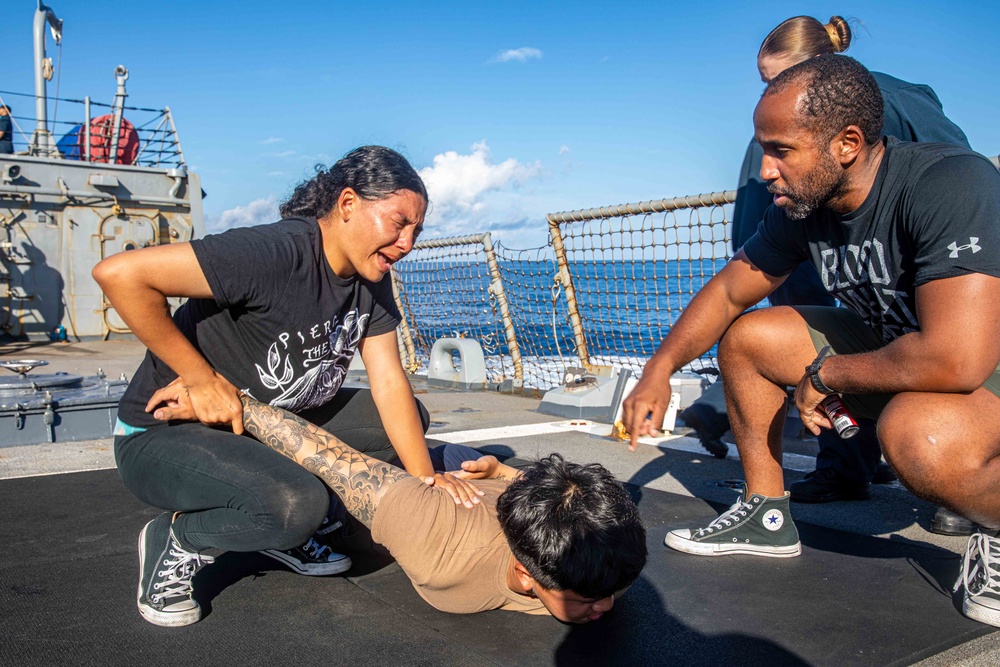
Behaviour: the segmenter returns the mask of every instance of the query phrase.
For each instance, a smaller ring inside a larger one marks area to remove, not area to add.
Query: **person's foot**
[[[807,474],[804,479],[789,486],[791,502],[808,503],[824,503],[845,500],[866,500],[870,498],[869,484],[861,484],[847,480],[830,468],[821,468]]]
[[[955,536],[965,536],[972,535],[978,530],[978,525],[962,516],[940,505],[932,518],[930,532],[937,534]]]
[[[887,484],[896,481],[898,479],[895,473],[889,465],[883,461],[880,461],[874,470],[871,482],[873,484]]]
[[[665,539],[666,546],[690,554],[712,556],[740,554],[776,557],[794,557],[802,553],[798,533],[789,513],[789,496],[787,492],[780,498],[771,498],[756,494],[740,499],[732,507],[703,528],[693,529],[678,529],[668,532]]]
[[[965,556],[963,557],[960,574],[953,591],[963,590],[963,612],[968,618],[987,624],[1000,627],[1000,538],[992,537],[978,531],[970,538]]]
[[[727,457],[729,449],[728,445],[721,440],[721,434],[716,434],[717,429],[710,429],[708,425],[694,406],[690,406],[678,415],[684,423],[695,431],[703,448],[716,458],[723,459]]]
[[[158,626],[173,627],[185,626],[199,621],[201,617],[201,608],[193,598],[192,579],[200,567],[214,562],[213,558],[184,548],[176,538],[172,529],[172,513],[164,513],[147,523],[140,533],[138,544],[140,571],[140,578],[137,594],[137,606],[142,617],[149,622]]]
[[[326,576],[339,574],[348,570],[352,565],[352,560],[346,555],[335,552],[328,546],[317,540],[317,536],[326,536],[340,528],[339,522],[331,527],[324,526],[307,542],[301,546],[286,550],[262,550],[261,553],[282,563],[297,573],[308,576]]]

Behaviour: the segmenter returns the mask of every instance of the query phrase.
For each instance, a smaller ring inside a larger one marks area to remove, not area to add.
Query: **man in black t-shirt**
[[[645,369],[642,379],[625,403],[623,416],[634,446],[638,437],[659,428],[670,396],[669,375],[709,349],[720,337],[719,358],[734,435],[746,476],[746,491],[732,508],[703,528],[670,530],[665,543],[674,549],[698,555],[752,554],[787,558],[802,552],[782,479],[781,454],[786,385],[796,386],[796,406],[806,427],[814,433],[833,426],[821,404],[836,393],[849,413],[878,420],[879,439],[885,455],[906,485],[918,495],[944,504],[984,526],[1000,529],[1000,410],[1000,175],[987,159],[964,148],[943,144],[916,144],[881,138],[883,102],[872,74],[850,57],[830,55],[810,59],[782,72],[766,89],[754,115],[756,138],[765,152],[760,175],[776,198],[755,236],[694,298]],[[977,533],[971,540],[964,569],[965,614],[1000,627],[1000,539]],[[773,291],[805,259],[813,262],[826,288],[846,307],[775,307],[739,315]]]

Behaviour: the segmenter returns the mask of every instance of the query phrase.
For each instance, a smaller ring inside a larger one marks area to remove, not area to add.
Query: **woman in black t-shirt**
[[[428,198],[421,178],[400,154],[384,147],[368,146],[357,149],[297,188],[281,208],[282,220],[271,225],[232,230],[188,243],[137,250],[108,257],[93,272],[114,308],[149,350],[121,402],[115,433],[116,461],[124,483],[138,498],[168,511],[146,524],[139,537],[140,581],[136,602],[143,617],[154,624],[180,627],[200,620],[200,609],[191,596],[191,579],[198,568],[212,560],[203,550],[261,551],[303,574],[336,574],[350,567],[350,558],[335,553],[314,534],[335,530],[339,523],[326,488],[309,471],[244,434],[239,392],[299,414],[373,457],[389,460],[396,456],[409,473],[446,488],[458,502],[472,508],[481,494],[467,482],[434,472],[423,434],[430,421],[426,410],[415,399],[399,359],[395,330],[400,318],[391,291],[390,266],[410,252],[421,230]],[[355,351],[359,351],[372,381],[370,390],[340,389]],[[185,297],[189,300],[170,318],[166,297]]]

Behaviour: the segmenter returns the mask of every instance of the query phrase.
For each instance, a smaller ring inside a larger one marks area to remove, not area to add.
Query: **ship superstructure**
[[[102,259],[115,253],[149,246],[183,242],[204,234],[203,195],[198,176],[188,170],[169,107],[157,109],[126,106],[128,70],[122,64],[115,68],[116,92],[111,105],[90,100],[55,99],[71,121],[49,120],[47,85],[53,74],[52,60],[46,56],[46,25],[57,45],[61,40],[63,23],[52,9],[39,2],[34,17],[35,95],[3,93],[2,100],[21,113],[34,97],[35,119],[30,139],[22,132],[14,131],[14,153],[0,155],[0,336],[18,339],[106,338],[129,331],[91,277],[91,269]],[[29,119],[18,113],[11,113],[16,128]]]

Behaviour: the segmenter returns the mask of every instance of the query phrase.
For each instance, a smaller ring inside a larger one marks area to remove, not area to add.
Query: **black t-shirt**
[[[778,206],[770,206],[757,232],[745,244],[744,251],[752,264],[771,276],[786,276],[806,259],[814,264],[826,289],[857,314],[887,343],[904,334],[919,330],[915,304],[915,288],[932,280],[974,273],[1000,277],[1000,173],[986,158],[965,148],[939,143],[912,143],[884,138],[886,149],[873,187],[860,208],[843,216],[822,208],[803,220],[790,220]]]
[[[389,276],[374,284],[355,276],[344,280],[335,274],[325,258],[319,226],[315,219],[286,219],[273,224],[232,230],[190,243],[215,299],[189,299],[174,315],[173,320],[214,369],[241,390],[263,402],[297,412],[327,403],[339,389],[361,338],[392,332],[401,320],[394,301]],[[119,405],[120,420],[134,427],[162,425],[143,410],[151,394],[177,377],[162,360],[148,352]]]

